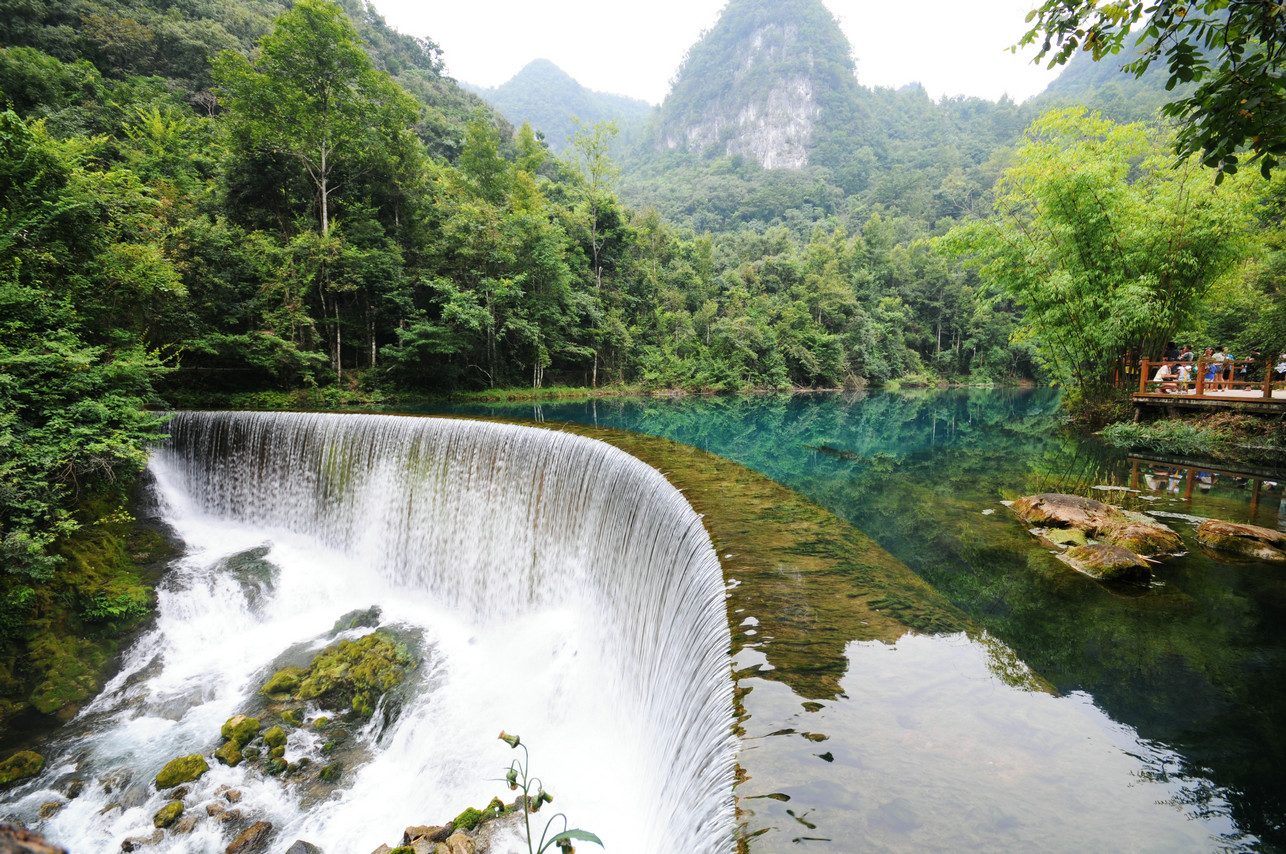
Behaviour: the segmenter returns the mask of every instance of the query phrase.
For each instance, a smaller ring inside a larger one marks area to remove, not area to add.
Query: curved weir
[[[598,832],[611,852],[729,852],[733,846],[733,772],[736,746],[724,581],[701,519],[660,473],[611,446],[574,435],[491,423],[393,416],[243,413],[181,413],[170,423],[171,438],[152,458],[163,515],[189,543],[189,554],[161,587],[158,624],[128,655],[122,672],[91,706],[38,787],[25,791],[23,805],[33,810],[68,774],[99,781],[42,827],[74,852],[119,848],[123,838],[151,834],[150,818],[166,799],[149,788],[115,811],[108,777],[125,766],[147,782],[169,758],[191,752],[212,753],[221,722],[241,709],[291,648],[321,649],[328,629],[347,611],[379,606],[382,623],[422,639],[416,694],[388,724],[367,727],[373,758],[346,774],[345,784],[319,803],[285,783],[216,764],[195,786],[231,785],[244,790],[243,812],[267,815],[278,832],[275,850],[303,838],[329,852],[364,852],[390,841],[408,824],[439,823],[496,795],[512,798],[499,779],[515,754],[494,737],[501,728],[520,733],[532,752],[532,765],[574,825]],[[164,840],[154,851],[221,851],[227,840],[208,830]],[[269,567],[262,583],[229,580],[245,554]]]

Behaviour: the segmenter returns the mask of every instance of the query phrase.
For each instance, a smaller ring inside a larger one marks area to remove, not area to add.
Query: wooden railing
[[[1140,363],[1139,394],[1186,395],[1201,397],[1210,392],[1242,390],[1261,390],[1263,398],[1271,398],[1273,389],[1273,365],[1252,359],[1231,360],[1223,362],[1223,373],[1213,378],[1207,379],[1212,364],[1204,359],[1194,361],[1168,360],[1151,360],[1144,358]],[[1249,371],[1262,367],[1264,374],[1262,379],[1237,379],[1240,366]],[[1169,380],[1154,380],[1153,375],[1163,365],[1168,365],[1175,376]],[[1185,365],[1192,367],[1194,372],[1192,378],[1185,384],[1178,379],[1178,369]]]

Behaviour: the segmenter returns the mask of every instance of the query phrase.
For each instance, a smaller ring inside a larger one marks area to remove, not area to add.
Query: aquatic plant
[[[521,790],[522,794],[518,802],[523,807],[524,828],[529,854],[541,854],[556,845],[563,854],[571,854],[574,850],[572,842],[576,840],[591,842],[602,847],[602,841],[594,834],[585,830],[568,828],[569,821],[564,813],[558,813],[548,820],[537,844],[533,846],[530,819],[530,815],[538,811],[543,804],[552,802],[553,796],[545,791],[540,779],[529,775],[530,760],[526,745],[522,744],[519,736],[508,734],[503,731],[498,736],[513,749],[522,748],[524,756],[521,760],[516,759],[511,762],[505,780],[511,791]],[[553,825],[561,817],[565,829],[546,840],[546,836]]]

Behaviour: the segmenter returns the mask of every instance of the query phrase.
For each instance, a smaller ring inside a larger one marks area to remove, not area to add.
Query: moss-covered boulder
[[[0,763],[0,785],[4,785],[36,775],[44,768],[45,760],[43,756],[33,751],[25,750],[14,754]]]
[[[342,640],[324,650],[315,657],[296,693],[300,700],[315,700],[336,708],[351,707],[364,717],[369,717],[379,697],[403,682],[416,663],[404,646],[385,633],[377,631],[356,641]]]
[[[1021,497],[1011,504],[1011,509],[1028,523],[1039,527],[1070,528],[1085,531],[1093,531],[1112,520],[1115,508],[1095,500],[1067,494],[1047,493]]]
[[[204,757],[199,754],[194,754],[176,758],[168,763],[156,777],[156,785],[159,790],[166,790],[195,780],[208,771],[209,766]]]
[[[275,749],[283,747],[286,743],[287,737],[281,726],[274,726],[265,732],[263,738],[265,743],[271,748]]]
[[[1138,555],[1124,547],[1106,544],[1097,544],[1070,548],[1058,557],[1078,571],[1097,580],[1141,584],[1145,584],[1151,580],[1151,569],[1149,564]]]
[[[1166,526],[1141,515],[1122,512],[1120,516],[1112,520],[1097,531],[1098,537],[1109,544],[1122,547],[1138,555],[1153,556],[1167,554],[1175,554],[1183,551],[1183,544],[1178,534]]]
[[[224,739],[235,744],[238,749],[244,746],[257,736],[261,728],[261,724],[258,719],[239,714],[228,719],[221,729],[221,734]]]
[[[214,751],[214,757],[222,764],[231,767],[235,767],[243,761],[244,757],[235,741],[227,741]]]
[[[264,685],[259,692],[273,701],[284,702],[291,700],[307,673],[305,668],[290,666],[277,671]]]
[[[159,828],[168,828],[177,821],[184,811],[184,804],[180,801],[172,801],[162,808],[154,815],[153,820],[154,827]]]
[[[1232,553],[1258,560],[1277,562],[1286,561],[1286,534],[1270,529],[1254,526],[1206,519],[1198,528],[1196,533],[1198,541],[1208,548]]]

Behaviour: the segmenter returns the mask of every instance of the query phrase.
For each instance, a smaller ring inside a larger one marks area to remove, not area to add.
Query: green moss
[[[342,763],[338,762],[334,762],[326,765],[319,771],[319,779],[324,782],[331,783],[338,782],[342,775],[343,769]]]
[[[287,738],[283,729],[279,726],[274,726],[264,733],[263,740],[270,747],[274,749],[281,747],[286,743]]]
[[[484,817],[484,813],[474,808],[468,808],[452,821],[452,829],[457,830],[462,829],[473,830]]]
[[[219,762],[230,767],[235,767],[243,761],[243,756],[238,747],[236,741],[229,741],[215,750],[214,755]]]
[[[404,646],[386,634],[377,631],[356,641],[342,640],[315,656],[295,695],[301,700],[319,700],[332,706],[351,706],[362,718],[370,716],[379,697],[404,681],[407,672],[416,665]]]
[[[293,666],[284,668],[276,672],[260,690],[260,693],[274,700],[283,701],[291,699],[308,671],[303,668]]]
[[[173,801],[165,806],[154,815],[153,820],[154,827],[159,828],[166,828],[172,825],[182,814],[184,810],[184,804],[180,801]]]
[[[282,712],[281,717],[281,721],[286,725],[297,728],[303,726],[303,718],[302,713],[298,710],[293,709]]]
[[[107,667],[125,637],[150,614],[154,600],[151,582],[152,566],[173,551],[157,532],[139,525],[120,503],[132,484],[120,483],[112,496],[84,500],[73,513],[80,529],[56,543],[53,550],[60,563],[55,576],[46,580],[4,578],[0,583],[0,672],[0,702],[15,713],[28,705],[41,713],[66,718],[100,689]]]
[[[242,715],[236,715],[228,720],[221,729],[221,734],[223,738],[233,743],[239,748],[250,742],[258,733],[261,728],[260,720]]]
[[[34,776],[41,771],[45,763],[44,757],[33,751],[21,751],[0,763],[0,785],[6,785],[17,780]]]
[[[270,752],[270,756],[275,759],[284,757],[285,753],[285,749],[284,745],[271,748]]]
[[[416,854],[415,849],[410,846],[400,846],[390,850],[387,854]]]
[[[156,777],[156,785],[159,790],[165,790],[186,783],[194,781],[209,770],[209,766],[204,757],[198,754],[193,754],[171,760]]]
[[[288,767],[288,763],[282,758],[272,758],[265,764],[265,772],[270,775],[275,776],[279,775],[286,771]]]
[[[325,729],[329,725],[330,721],[328,717],[323,716],[315,719],[312,725],[314,729],[320,731]]]

